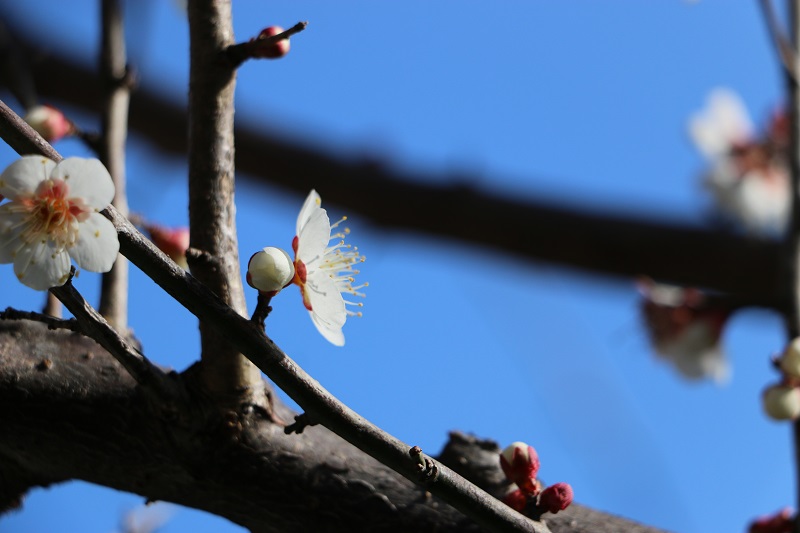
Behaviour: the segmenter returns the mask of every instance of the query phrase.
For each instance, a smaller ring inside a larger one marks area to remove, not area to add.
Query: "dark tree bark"
[[[151,401],[117,362],[97,344],[79,334],[61,330],[50,331],[41,322],[0,320],[0,481],[0,506],[7,508],[18,504],[27,489],[71,479],[80,479],[140,495],[151,500],[165,500],[212,512],[258,532],[321,531],[410,531],[465,532],[481,530],[462,515],[321,426],[308,427],[300,434],[287,435],[257,408],[248,404],[222,411],[201,391],[194,368],[172,376],[182,402],[172,410]],[[508,487],[498,466],[498,444],[454,433],[440,459],[492,494],[501,496]],[[618,531],[654,533],[658,530],[577,505],[546,520],[553,532],[593,532]],[[289,421],[294,413],[276,401],[276,413]]]

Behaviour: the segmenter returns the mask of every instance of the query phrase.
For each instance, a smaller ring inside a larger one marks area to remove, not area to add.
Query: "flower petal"
[[[79,224],[79,233],[77,243],[67,250],[69,254],[81,268],[95,272],[108,272],[116,259],[119,251],[119,243],[116,230],[110,222],[98,213],[92,213],[87,220]]]
[[[344,301],[336,286],[335,281],[326,273],[317,271],[317,273],[308,279],[305,288],[311,307],[310,315],[314,324],[318,330],[327,340],[335,345],[340,346],[344,345],[344,337],[341,331],[347,316]]]
[[[13,263],[17,251],[23,244],[20,239],[20,235],[25,228],[23,221],[25,217],[23,213],[13,213],[6,207],[12,204],[8,203],[0,207],[0,264],[5,263]]]
[[[0,175],[0,195],[13,199],[20,194],[31,193],[35,192],[38,184],[47,179],[56,165],[56,163],[45,157],[37,155],[24,156],[7,167]]]
[[[87,159],[74,157],[65,159],[58,164],[51,174],[52,178],[63,179],[69,187],[68,197],[73,198],[79,197],[83,199],[87,205],[97,210],[105,209],[111,202],[114,196],[115,190],[112,179],[108,171],[98,159]]]
[[[302,230],[314,211],[321,209],[321,199],[317,192],[312,189],[305,201],[299,213],[296,226],[296,235],[299,236]]]
[[[309,277],[306,284],[306,289],[311,307],[314,313],[318,315],[323,321],[332,325],[340,327],[344,325],[347,316],[344,301],[333,279],[326,273],[318,271]]]
[[[298,247],[296,255],[306,266],[309,270],[313,269],[315,262],[322,257],[330,240],[330,222],[327,213],[323,208],[313,212],[311,216],[298,235]]]
[[[22,247],[17,253],[14,262],[14,271],[20,281],[27,286],[36,290],[46,290],[52,287],[63,285],[68,278],[70,267],[69,255],[65,251],[56,249],[52,241],[43,242],[39,241]]]
[[[337,327],[324,322],[313,312],[309,312],[313,323],[324,338],[336,346],[344,346],[345,341],[341,326]]]

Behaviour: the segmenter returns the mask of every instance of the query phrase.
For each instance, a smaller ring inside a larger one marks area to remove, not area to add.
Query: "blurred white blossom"
[[[724,382],[729,378],[730,370],[721,345],[721,336],[724,325],[730,313],[728,309],[708,304],[703,294],[697,289],[679,287],[655,283],[649,280],[642,280],[639,284],[640,292],[643,296],[641,310],[649,339],[656,354],[673,365],[682,376],[691,379],[711,378],[719,383]]]
[[[787,224],[789,209],[789,173],[786,156],[787,134],[784,114],[776,114],[763,136],[757,135],[744,104],[734,92],[726,89],[715,89],[710,94],[705,108],[694,115],[689,122],[689,133],[696,147],[705,157],[710,168],[705,174],[704,183],[712,194],[719,214],[725,219],[732,221],[751,234],[761,236],[772,236],[780,234]]]

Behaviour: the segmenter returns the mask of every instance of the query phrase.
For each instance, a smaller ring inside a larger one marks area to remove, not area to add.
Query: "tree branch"
[[[233,132],[235,69],[224,60],[225,50],[234,42],[230,1],[196,0],[187,5],[190,31],[189,172],[189,215],[192,247],[209,255],[214,261],[193,261],[187,256],[193,275],[242,316],[247,313],[239,265],[234,196],[234,136]],[[202,322],[200,326],[204,377],[210,390],[239,402],[241,393],[263,398],[263,383],[259,371],[232,346],[225,334]]]
[[[131,80],[127,68],[122,5],[120,0],[103,0],[101,9],[102,15],[102,30],[100,62],[100,71],[105,94],[100,143],[100,158],[110,173],[115,186],[115,194],[112,204],[123,216],[127,216],[128,208],[126,191],[125,148],[127,133],[127,121]],[[99,308],[100,312],[114,328],[123,332],[127,331],[128,311],[128,260],[120,255],[110,271],[102,275],[102,287]]]
[[[785,317],[787,335],[789,340],[800,336],[800,199],[798,195],[800,191],[800,87],[795,71],[786,68],[786,87],[789,102],[790,132],[789,163],[791,176],[791,209],[789,226],[785,240],[783,257],[784,279],[789,305]],[[796,66],[797,51],[800,47],[800,1],[794,0],[788,3],[792,42],[790,47],[792,62],[792,66]],[[793,421],[793,436],[795,463],[796,502],[800,503],[800,420]],[[793,529],[794,533],[800,533],[800,521],[795,518]],[[772,24],[776,24],[773,19]]]
[[[215,513],[256,532],[312,531],[453,532],[475,533],[481,529],[460,514],[321,427],[308,428],[302,435],[288,435],[253,408],[219,412],[202,392],[193,369],[174,379],[183,399],[177,417],[168,418],[142,396],[134,381],[106,353],[84,337],[65,331],[49,331],[44,324],[22,321],[0,321],[0,395],[4,408],[0,412],[4,437],[0,442],[0,504],[7,492],[68,479],[79,479],[142,495],[148,499],[170,501]],[[441,458],[467,470],[479,485],[499,496],[507,487],[497,461],[499,450],[495,443],[454,434]],[[659,533],[655,529],[574,505],[547,522],[554,533],[620,532]],[[49,353],[54,363],[46,369],[37,369],[38,355]],[[292,413],[282,405],[276,405],[283,417],[290,418]]]

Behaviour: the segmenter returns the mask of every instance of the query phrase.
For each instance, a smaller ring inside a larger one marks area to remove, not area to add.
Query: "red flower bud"
[[[45,105],[40,105],[31,108],[24,117],[25,121],[48,142],[53,143],[68,135],[74,133],[74,125],[64,115],[61,111],[51,106]]]
[[[144,227],[150,235],[152,241],[157,247],[183,268],[188,270],[188,265],[185,253],[189,247],[190,241],[190,236],[189,229],[184,227],[172,228],[168,228],[153,224],[145,224]]]
[[[500,455],[500,461],[501,467],[507,478],[516,484],[523,491],[529,494],[534,495],[538,493],[538,487],[535,481],[540,464],[538,456],[534,448],[522,442],[515,442],[508,446]]]
[[[546,512],[556,513],[567,508],[571,503],[573,499],[573,488],[567,483],[560,482],[548,487],[542,491],[539,501],[538,507]]]
[[[251,52],[252,56],[258,58],[266,58],[273,59],[282,57],[289,53],[290,43],[288,37],[279,41],[267,44],[259,44],[260,40],[279,34],[285,31],[281,26],[271,26],[262,30],[257,38],[253,39],[256,45]]]
[[[527,504],[528,499],[527,495],[523,492],[521,490],[517,489],[505,495],[503,499],[503,502],[518,512],[523,513],[524,510]]]

